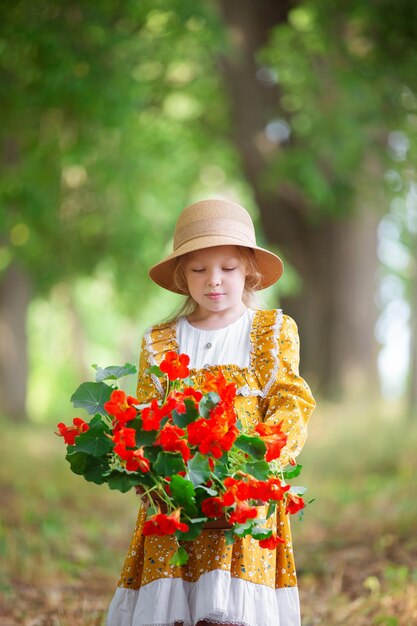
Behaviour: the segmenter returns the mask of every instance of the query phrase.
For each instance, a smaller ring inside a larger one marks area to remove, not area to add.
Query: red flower
[[[189,373],[189,368],[187,367],[190,361],[190,357],[186,354],[182,354],[178,355],[175,351],[170,351],[166,353],[164,360],[160,364],[160,369],[168,375],[169,380],[173,381],[180,378],[182,379],[188,377]]]
[[[184,430],[174,425],[166,424],[159,434],[154,445],[161,445],[164,451],[175,452],[180,452],[183,458],[184,462],[187,462],[192,456],[189,448],[185,439],[180,438],[185,434]]]
[[[114,447],[114,451],[121,459],[125,461],[126,470],[134,472],[139,471],[146,473],[150,470],[150,463],[148,459],[143,456],[143,446],[139,449],[135,450],[127,449],[126,444],[122,442],[118,442]]]
[[[191,387],[186,387],[183,392],[184,397],[185,399],[189,398],[193,398],[196,402],[198,402],[202,399],[203,395],[202,392]]]
[[[216,458],[220,458],[224,451],[230,450],[238,434],[238,430],[234,424],[230,424],[227,420],[216,419],[212,418],[208,419],[201,418],[191,423],[187,426],[189,443],[198,446],[200,453],[206,455],[210,454]]]
[[[132,428],[123,427],[114,431],[114,436],[112,437],[113,441],[117,444],[122,444],[128,447],[136,447],[136,430]]]
[[[158,513],[145,522],[142,533],[146,536],[151,535],[169,535],[174,534],[178,529],[182,532],[186,532],[190,529],[187,524],[180,522],[180,509],[176,509],[173,513],[169,514]]]
[[[206,499],[201,502],[201,509],[204,515],[211,518],[221,517],[224,512],[223,508],[225,505],[224,501],[222,497],[211,497]]]
[[[131,456],[126,462],[126,469],[129,471],[135,471],[139,470],[144,473],[148,472],[150,469],[150,462],[143,454],[143,446],[141,448],[133,451]]]
[[[104,409],[109,415],[114,416],[119,423],[123,424],[134,419],[137,414],[137,409],[131,405],[138,404],[138,400],[131,396],[126,396],[124,391],[117,389],[112,392],[110,400],[104,403]]]
[[[56,434],[63,437],[66,444],[70,445],[74,445],[76,437],[85,432],[89,429],[89,425],[85,421],[77,417],[73,419],[73,426],[67,426],[63,423],[56,424],[60,432]]]
[[[289,491],[287,494],[286,503],[286,513],[292,514],[296,513],[305,507],[305,503],[303,499],[299,496]]]
[[[276,548],[279,543],[285,543],[285,541],[280,537],[274,534],[272,534],[269,538],[263,539],[259,541],[259,545],[260,547],[272,550]]]
[[[279,478],[274,477],[269,479],[266,481],[250,480],[248,485],[249,491],[249,497],[256,500],[260,500],[266,502],[270,500],[278,501],[283,499],[285,493],[290,489],[290,485],[283,485]]]
[[[233,405],[233,401],[236,395],[237,388],[234,383],[227,384],[226,379],[220,367],[217,373],[208,372],[205,373],[205,382],[203,386],[203,391],[208,392],[215,391],[219,396],[222,401],[229,405]]]
[[[246,500],[253,496],[250,495],[249,487],[248,483],[247,483],[242,480],[238,480],[231,477],[227,477],[223,483],[227,488],[226,494],[228,494],[229,498],[232,498],[232,501],[239,500],[241,501]]]
[[[282,448],[287,444],[287,435],[281,431],[282,421],[278,424],[269,425],[262,423],[258,423],[255,427],[255,431],[259,434],[266,445],[267,449],[265,456],[265,460],[269,462],[280,457]]]
[[[142,421],[142,427],[144,431],[159,430],[161,420],[167,415],[167,410],[165,406],[160,408],[156,399],[152,399],[151,406],[143,409],[141,413]]]
[[[256,507],[250,507],[247,503],[243,502],[238,502],[235,509],[231,514],[228,521],[232,524],[235,523],[244,524],[249,519],[253,519],[257,517],[257,511]]]

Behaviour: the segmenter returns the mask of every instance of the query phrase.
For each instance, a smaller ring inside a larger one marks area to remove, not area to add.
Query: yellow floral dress
[[[136,525],[117,589],[109,609],[107,626],[173,626],[178,623],[188,626],[195,626],[200,619],[219,624],[235,624],[241,626],[300,626],[300,616],[297,585],[289,519],[282,504],[268,523],[286,541],[274,550],[260,548],[257,541],[248,536],[236,540],[233,545],[226,545],[223,530],[205,530],[195,541],[183,543],[190,557],[186,565],[174,567],[168,564],[177,547],[174,537],[144,537],[141,533],[145,517],[145,511],[140,508]],[[257,422],[282,423],[288,438],[283,459],[295,458],[301,450],[307,435],[306,425],[315,406],[309,386],[299,375],[299,341],[296,323],[279,309],[255,312],[250,331],[251,354],[249,368],[226,363],[221,366],[227,381],[237,384],[236,411],[245,430],[250,431]],[[145,404],[153,398],[163,398],[164,391],[160,379],[145,372],[151,365],[160,363],[168,350],[179,351],[176,321],[154,326],[145,333],[140,358],[137,394],[139,402]],[[204,369],[194,369],[190,374],[197,387],[204,381]],[[213,371],[219,366],[207,366]]]

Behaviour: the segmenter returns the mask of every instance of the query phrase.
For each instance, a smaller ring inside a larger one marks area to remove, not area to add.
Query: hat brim
[[[186,243],[161,261],[150,268],[149,273],[150,278],[158,285],[172,292],[187,296],[187,293],[179,289],[175,284],[173,279],[174,273],[178,258],[190,252],[203,249],[225,245],[231,245],[245,247],[252,249],[255,253],[258,269],[262,278],[257,290],[266,288],[277,282],[283,273],[283,264],[280,258],[272,252],[257,246],[247,245],[233,238],[225,236],[204,236],[193,239]]]

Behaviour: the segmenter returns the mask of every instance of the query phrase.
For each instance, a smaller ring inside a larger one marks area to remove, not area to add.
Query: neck
[[[201,307],[197,307],[197,309],[187,317],[189,323],[198,328],[204,330],[214,330],[226,327],[236,321],[245,313],[247,309],[243,302],[240,305],[224,311],[219,311],[219,312],[207,310]]]

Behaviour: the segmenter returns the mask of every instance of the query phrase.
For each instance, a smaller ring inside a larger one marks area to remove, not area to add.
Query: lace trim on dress
[[[273,336],[273,347],[271,350],[271,354],[273,361],[273,365],[268,382],[265,385],[262,390],[262,397],[266,398],[275,380],[279,367],[279,337],[283,319],[283,313],[282,309],[276,309],[276,319],[274,324],[272,328]]]
[[[157,365],[155,357],[155,351],[152,345],[152,339],[151,335],[152,331],[152,327],[146,331],[144,336],[145,340],[145,343],[148,355],[148,362],[150,366]],[[151,378],[155,387],[161,396],[163,397],[164,391],[161,383],[159,379],[155,374],[150,374]]]
[[[279,365],[279,337],[283,320],[283,313],[282,309],[275,309],[275,320],[272,326],[266,325],[265,330],[272,332],[272,340],[273,346],[269,352],[272,363],[272,367],[269,373],[269,377],[262,389],[251,388],[247,383],[238,389],[237,394],[245,397],[254,396],[265,398],[267,397],[278,373]],[[244,371],[248,371],[254,374],[257,368],[258,348],[259,335],[265,323],[262,317],[264,313],[271,315],[272,311],[257,310],[252,320],[250,339],[250,364],[249,368],[236,368]],[[148,354],[148,362],[150,366],[157,365],[155,357],[156,352],[153,347],[152,336],[153,326],[146,331],[144,336],[146,349]],[[173,349],[179,350],[178,341],[179,320],[175,320],[170,326],[171,339],[174,345]],[[152,381],[159,394],[163,397],[164,390],[160,380],[156,375],[151,374]]]
[[[253,389],[247,384],[238,389],[236,393],[238,395],[240,395],[245,397],[254,396],[258,396],[262,397],[262,391],[258,389]]]

